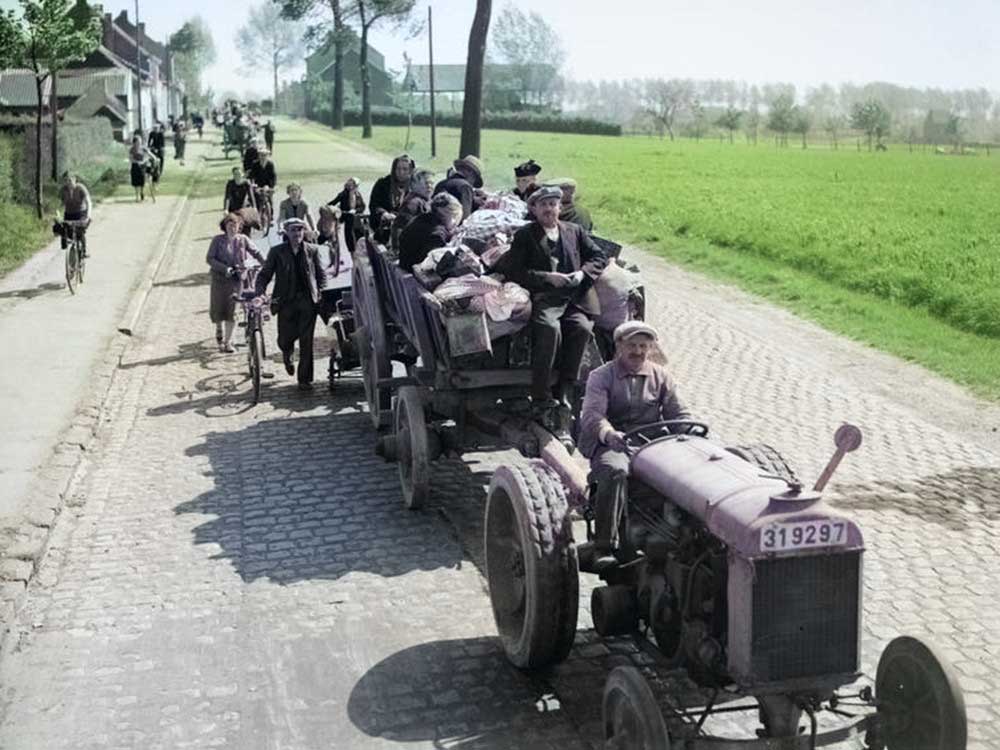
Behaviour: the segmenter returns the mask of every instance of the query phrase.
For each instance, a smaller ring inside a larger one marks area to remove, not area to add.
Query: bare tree
[[[536,12],[526,13],[509,3],[497,17],[490,39],[490,57],[506,64],[509,74],[521,92],[522,102],[527,102],[532,94],[536,104],[551,103],[551,95],[558,89],[556,85],[559,72],[565,62],[566,54],[559,35],[543,16]]]
[[[479,156],[481,152],[481,130],[483,71],[487,40],[491,17],[492,0],[477,0],[476,11],[470,31],[468,47],[460,145],[458,157],[472,155]]]
[[[655,122],[662,136],[664,129],[669,135],[672,142],[675,138],[673,127],[679,113],[689,106],[693,97],[693,83],[689,80],[673,79],[667,80],[658,79],[644,81],[641,89],[640,96],[644,110]]]
[[[246,23],[237,30],[234,40],[246,66],[252,69],[266,67],[271,70],[273,82],[273,101],[277,101],[279,71],[303,57],[305,48],[304,40],[305,24],[301,21],[291,20],[283,17],[280,7],[266,0],[260,6],[250,8]]]

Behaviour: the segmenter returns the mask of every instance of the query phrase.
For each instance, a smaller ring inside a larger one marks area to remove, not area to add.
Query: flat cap
[[[560,188],[552,186],[544,186],[533,191],[527,198],[527,204],[529,207],[533,205],[538,201],[550,198],[562,199],[562,192]]]
[[[295,226],[299,226],[308,227],[308,224],[302,219],[295,217],[293,217],[286,220],[282,223],[282,229],[285,230]]]
[[[636,320],[632,320],[621,324],[615,328],[613,335],[613,339],[616,343],[621,340],[627,339],[639,334],[643,334],[651,337],[654,341],[658,341],[658,333],[654,327],[642,321]]]

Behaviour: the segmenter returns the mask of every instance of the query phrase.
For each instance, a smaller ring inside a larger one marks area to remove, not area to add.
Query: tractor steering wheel
[[[689,435],[704,438],[708,436],[709,428],[707,424],[691,420],[664,420],[643,425],[629,431],[625,434],[624,441],[630,450],[635,450],[656,441],[681,435]]]

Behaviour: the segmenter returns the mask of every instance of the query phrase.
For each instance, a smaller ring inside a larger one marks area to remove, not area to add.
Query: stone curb
[[[75,496],[87,473],[88,455],[107,417],[108,401],[121,361],[131,342],[131,338],[115,337],[91,375],[91,385],[70,425],[60,437],[43,469],[36,478],[31,493],[30,509],[18,527],[0,529],[0,653],[5,648],[8,635],[12,632],[15,616],[23,603],[28,585],[38,571],[57,521],[64,508],[82,505],[85,499]],[[168,250],[175,239],[190,205],[190,192],[197,180],[197,173],[188,190],[178,203],[161,248],[157,251],[127,307],[118,330],[131,336]]]

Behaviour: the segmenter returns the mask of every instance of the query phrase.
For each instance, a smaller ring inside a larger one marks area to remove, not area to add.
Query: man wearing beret
[[[593,320],[601,310],[593,283],[607,265],[607,256],[580,227],[559,220],[560,188],[542,187],[530,194],[527,204],[534,220],[514,233],[510,249],[500,260],[495,270],[532,293],[532,353],[531,358],[532,378],[531,395],[534,402],[546,405],[554,397],[567,406],[593,326]],[[553,371],[558,374],[557,389],[553,395],[550,382]]]
[[[518,165],[514,169],[516,187],[513,191],[514,195],[525,201],[538,186],[537,177],[541,171],[542,167],[533,160],[528,161]]]
[[[599,570],[615,564],[614,552],[619,546],[618,531],[627,500],[630,463],[624,439],[628,431],[653,422],[689,418],[689,413],[679,400],[675,384],[665,368],[650,361],[648,357],[659,336],[653,327],[641,321],[628,321],[618,326],[614,331],[615,355],[613,360],[592,371],[589,376],[580,419],[580,452],[590,459],[592,480],[597,484],[595,499],[595,550],[594,569]]]
[[[296,340],[299,344],[298,382],[300,390],[311,390],[314,371],[313,340],[321,293],[325,285],[325,274],[321,264],[318,246],[304,241],[306,222],[297,218],[290,218],[281,225],[287,241],[272,247],[256,280],[256,291],[258,295],[264,294],[272,276],[275,280],[272,296],[272,306],[277,309],[278,346],[282,353],[285,368],[290,376],[296,373],[292,358]]]

